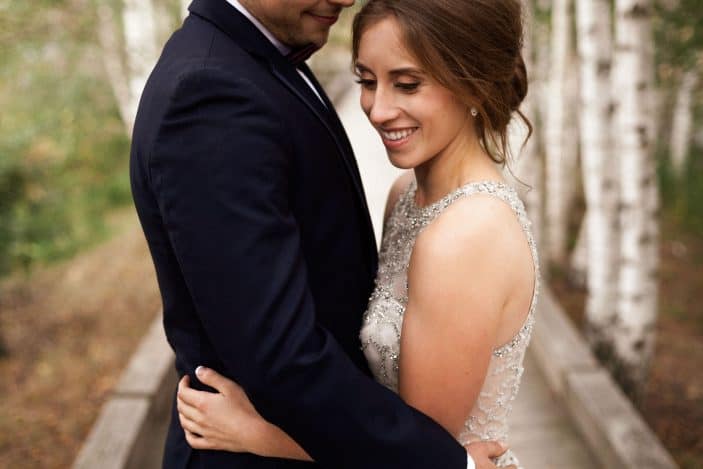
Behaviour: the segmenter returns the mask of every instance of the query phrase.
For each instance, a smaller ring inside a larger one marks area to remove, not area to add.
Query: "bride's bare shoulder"
[[[409,170],[402,173],[395,181],[391,187],[387,200],[384,215],[384,222],[387,220],[402,194],[403,194],[410,184],[415,179],[413,170]]]
[[[474,285],[485,287],[492,286],[492,291],[502,297],[509,292],[515,279],[506,272],[505,266],[511,265],[515,259],[520,259],[526,249],[524,234],[511,208],[504,202],[490,195],[477,194],[458,200],[445,210],[418,236],[413,250],[409,276],[420,275],[424,278],[433,278],[444,283],[459,279],[462,286],[469,278]],[[461,287],[462,292],[469,293],[468,289]]]

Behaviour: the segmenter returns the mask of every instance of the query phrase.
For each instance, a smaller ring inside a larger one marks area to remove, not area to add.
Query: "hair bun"
[[[517,110],[525,98],[528,91],[528,82],[526,66],[522,54],[519,53],[516,57],[514,70],[512,80],[511,82],[514,93],[510,104],[512,110]]]

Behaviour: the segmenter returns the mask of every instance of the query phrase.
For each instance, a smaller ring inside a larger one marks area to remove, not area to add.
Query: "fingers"
[[[179,420],[184,430],[198,435],[202,436],[206,434],[206,429],[199,424],[195,421],[186,416],[186,415],[179,412]]]
[[[215,389],[219,392],[226,395],[228,391],[235,383],[222,375],[211,369],[201,366],[199,366],[195,371],[198,378],[201,382]]]
[[[188,404],[182,400],[178,396],[177,403],[177,409],[179,413],[184,415],[189,419],[195,422],[203,422],[203,416],[199,409],[193,406]]]
[[[495,458],[500,456],[507,451],[508,447],[504,443],[493,441],[478,441],[465,446],[466,449],[473,455],[480,455],[489,458]]]
[[[182,377],[178,383],[177,389],[179,396],[184,390],[188,389],[192,389],[190,387],[190,378],[187,374]]]
[[[186,440],[191,447],[195,449],[207,450],[214,449],[214,444],[207,439],[185,429],[185,434]]]
[[[179,383],[178,388],[178,399],[191,406],[198,408],[202,405],[206,397],[212,394],[203,391],[199,391],[189,387],[189,379],[186,375]]]
[[[496,467],[493,461],[507,451],[507,445],[499,442],[491,441],[478,441],[465,446],[466,449],[473,459],[476,464],[476,467],[482,469],[495,469]]]

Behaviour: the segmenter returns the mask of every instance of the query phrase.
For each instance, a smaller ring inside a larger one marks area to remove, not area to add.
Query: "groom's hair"
[[[476,131],[482,145],[496,163],[505,164],[510,154],[507,135],[507,127],[514,112],[518,113],[529,129],[528,139],[532,132],[532,125],[519,108],[527,93],[528,84],[526,68],[522,55],[523,37],[522,5],[520,0],[369,0],[355,17],[353,27],[353,64],[357,61],[361,37],[367,29],[383,19],[392,18],[396,20],[403,34],[405,46],[422,68],[440,84],[449,90],[469,108],[475,107],[478,112],[476,119]]]

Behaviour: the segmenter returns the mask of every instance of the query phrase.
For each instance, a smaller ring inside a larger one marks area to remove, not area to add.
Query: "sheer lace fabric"
[[[407,269],[417,235],[457,199],[479,193],[492,195],[504,201],[513,209],[525,233],[532,255],[535,272],[535,285],[531,305],[524,324],[512,340],[493,351],[486,377],[478,398],[466,420],[465,427],[457,439],[463,444],[480,440],[493,440],[508,441],[508,418],[515,398],[518,392],[523,369],[523,360],[532,330],[539,283],[539,267],[536,248],[525,209],[515,191],[505,184],[489,181],[464,185],[428,207],[417,207],[414,202],[416,187],[414,181],[400,198],[386,223],[380,254],[376,285],[365,314],[360,335],[363,350],[376,379],[394,392],[398,392],[398,381],[400,344],[403,316],[408,299]],[[496,461],[499,468],[519,463],[510,451]]]

